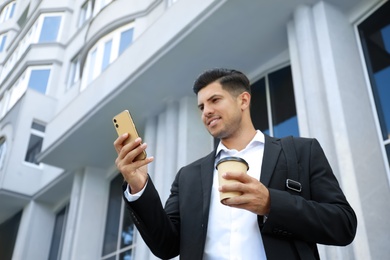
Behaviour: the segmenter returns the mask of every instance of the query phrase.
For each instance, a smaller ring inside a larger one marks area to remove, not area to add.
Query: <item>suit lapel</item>
[[[262,164],[260,181],[266,186],[268,187],[270,181],[279,156],[279,154],[281,150],[280,139],[276,138],[273,138],[267,135],[263,135],[265,136],[265,141],[263,159]]]
[[[203,217],[207,220],[208,218],[210,203],[211,194],[213,178],[214,167],[215,157],[215,151],[214,151],[204,158],[201,164],[201,175],[203,199]]]

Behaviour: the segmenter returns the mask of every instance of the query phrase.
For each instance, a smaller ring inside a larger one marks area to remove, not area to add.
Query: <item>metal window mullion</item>
[[[267,110],[267,115],[268,119],[269,129],[270,136],[274,136],[273,124],[272,113],[271,99],[270,95],[269,82],[268,75],[269,74],[265,75],[266,100]]]

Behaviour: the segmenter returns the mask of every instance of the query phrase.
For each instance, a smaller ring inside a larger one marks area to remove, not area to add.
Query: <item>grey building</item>
[[[390,2],[378,0],[262,0],[62,0],[0,0],[0,259],[154,259],[126,214],[121,196],[122,179],[114,164],[116,154],[112,144],[117,136],[111,118],[125,108],[131,111],[140,133],[148,144],[147,153],[156,157],[149,170],[163,201],[168,197],[170,185],[178,169],[211,151],[215,143],[203,127],[191,87],[196,76],[206,69],[216,67],[234,68],[245,72],[252,82],[253,98],[252,114],[256,127],[268,134],[281,137],[289,134],[317,138],[321,143],[339,181],[358,218],[358,231],[354,242],[346,247],[319,246],[322,259],[386,259],[390,254],[389,219],[390,213]]]

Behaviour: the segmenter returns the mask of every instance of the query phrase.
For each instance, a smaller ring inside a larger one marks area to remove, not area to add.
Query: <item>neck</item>
[[[234,136],[230,136],[226,138],[221,139],[222,144],[229,149],[234,149],[238,151],[240,151],[244,149],[250,142],[254,137],[256,134],[256,130],[253,126],[251,127],[237,132]]]

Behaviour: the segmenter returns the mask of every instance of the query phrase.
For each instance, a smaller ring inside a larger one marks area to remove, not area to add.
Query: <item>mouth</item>
[[[206,125],[211,127],[217,124],[220,119],[220,117],[212,117],[214,118],[210,118],[209,121],[208,119],[206,123],[208,124]]]

